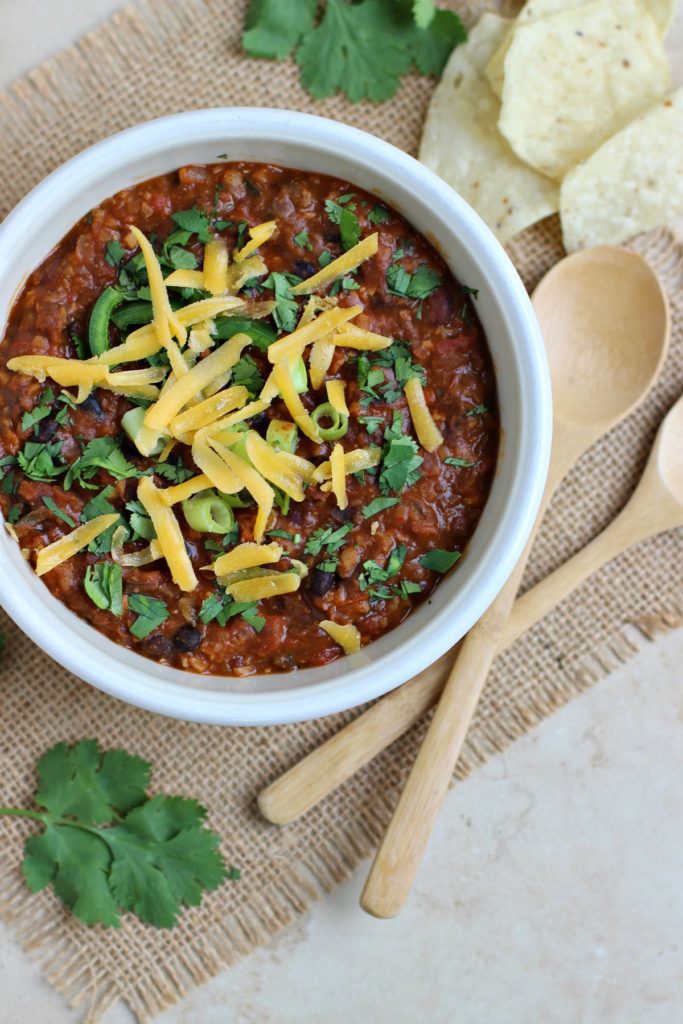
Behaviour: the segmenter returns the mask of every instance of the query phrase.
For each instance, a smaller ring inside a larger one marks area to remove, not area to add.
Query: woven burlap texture
[[[30,897],[19,875],[22,841],[30,828],[21,822],[4,823],[0,892],[3,916],[39,960],[53,983],[94,1022],[116,1001],[125,1000],[142,1022],[285,927],[316,898],[340,882],[375,845],[388,819],[397,789],[411,763],[424,725],[414,730],[297,824],[280,830],[259,819],[253,800],[262,787],[352,717],[354,712],[306,724],[255,730],[218,729],[166,720],[113,701],[60,669],[3,617],[8,643],[0,670],[2,803],[25,805],[34,789],[34,762],[53,742],[94,736],[105,746],[122,746],[154,763],[154,784],[165,791],[198,796],[210,811],[210,825],[221,834],[226,858],[243,869],[242,881],[225,885],[168,932],[145,928],[128,915],[119,931],[86,928],[70,917],[50,891]],[[300,89],[295,66],[248,60],[238,50],[244,0],[151,0],[123,11],[75,46],[15,84],[0,100],[3,175],[0,179],[0,217],[50,170],[92,142],[139,121],[185,109],[219,105],[270,105],[311,111],[354,124],[414,153],[433,81],[411,77],[390,104],[353,106],[339,97],[317,104]],[[458,769],[460,778],[630,655],[642,640],[681,621],[680,567],[683,563],[683,537],[680,531],[646,542],[601,572],[496,663]],[[657,388],[634,415],[583,458],[552,504],[528,570],[527,585],[553,570],[607,524],[631,493],[661,417],[679,394],[683,380],[683,257],[668,234],[660,231],[635,243],[658,270],[671,298],[676,326],[671,355]],[[558,226],[554,218],[528,231],[510,246],[511,255],[530,289],[562,254]]]

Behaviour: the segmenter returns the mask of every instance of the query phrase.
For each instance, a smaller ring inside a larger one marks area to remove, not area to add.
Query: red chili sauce
[[[291,501],[287,514],[275,507],[264,542],[277,538],[285,554],[274,570],[291,567],[290,556],[309,568],[297,592],[260,601],[245,614],[234,614],[213,573],[204,568],[232,545],[253,539],[255,505],[234,509],[236,527],[228,538],[191,530],[178,506],[174,506],[199,583],[190,594],[179,591],[164,560],[120,570],[123,596],[119,614],[95,604],[83,585],[88,567],[112,561],[109,535],[44,575],[44,583],[68,608],[114,641],[156,661],[199,673],[234,675],[281,672],[329,663],[344,653],[318,623],[323,619],[357,626],[364,646],[398,625],[438,584],[442,574],[420,563],[429,552],[462,552],[476,527],[486,501],[496,463],[499,432],[493,369],[470,289],[457,282],[431,244],[398,214],[354,185],[323,175],[260,164],[224,163],[207,166],[189,166],[122,191],[85,216],[29,277],[13,307],[0,350],[0,505],[33,565],[38,550],[67,534],[82,521],[87,503],[101,499],[120,514],[128,529],[127,552],[146,547],[150,540],[135,533],[138,476],[147,470],[161,489],[197,474],[188,446],[178,445],[160,471],[158,458],[144,458],[121,430],[121,416],[136,403],[98,387],[78,406],[76,390],[7,370],[9,358],[33,353],[88,359],[88,324],[94,304],[106,287],[122,287],[128,302],[149,300],[136,244],[128,226],[137,225],[162,255],[165,275],[175,266],[202,266],[204,243],[212,234],[226,239],[231,252],[248,240],[247,227],[276,219],[277,231],[258,250],[270,273],[296,275],[252,280],[240,295],[251,301],[278,298],[278,314],[260,322],[274,339],[294,329],[308,296],[292,298],[286,286],[311,276],[360,238],[379,232],[378,253],[319,294],[336,296],[339,306],[363,305],[353,325],[395,339],[392,349],[370,353],[337,347],[327,376],[345,381],[350,425],[340,441],[346,452],[375,445],[383,449],[380,466],[347,479],[348,507],[340,510],[334,494],[311,484],[301,502]],[[426,402],[445,442],[432,454],[418,445],[402,388],[407,375],[421,374]],[[124,462],[90,466],[65,489],[66,470],[95,438],[113,438]],[[246,379],[254,398],[271,369],[264,351],[254,345],[232,382]],[[128,606],[133,593],[164,603],[158,620],[135,628],[139,615]],[[409,478],[390,468],[392,433],[408,437]],[[318,444],[301,436],[296,452],[316,464],[329,459],[332,443]],[[281,398],[248,425],[264,436],[270,418],[292,419]],[[163,247],[169,234],[184,230],[172,214],[195,210],[195,229]],[[325,400],[325,389],[308,389],[300,398],[308,412]],[[119,329],[111,322],[108,343],[118,346],[134,326]],[[377,498],[398,499],[372,516],[367,508]]]

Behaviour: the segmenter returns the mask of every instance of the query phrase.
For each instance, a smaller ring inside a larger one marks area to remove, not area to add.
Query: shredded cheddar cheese
[[[238,545],[230,551],[222,555],[213,563],[212,568],[217,576],[224,576],[237,571],[278,562],[282,556],[283,550],[281,546],[275,542],[268,544],[259,544],[251,542],[245,542]]]
[[[214,238],[206,244],[204,254],[203,280],[203,287],[213,295],[218,296],[225,294],[228,289],[228,272],[229,258],[227,245],[224,239]]]
[[[257,601],[297,591],[300,587],[301,577],[293,572],[284,572],[271,575],[238,581],[227,584],[226,590],[235,601]]]
[[[69,534],[39,550],[37,557],[36,572],[38,576],[42,576],[49,572],[65,561],[71,558],[117,522],[119,516],[116,512],[95,517],[88,522],[78,527]]]
[[[137,491],[138,499],[144,507],[152,522],[162,554],[168,566],[174,581],[181,590],[188,592],[195,589],[198,582],[185,545],[183,534],[172,510],[161,498],[161,493],[149,477],[142,477],[139,482]]]
[[[245,244],[242,248],[234,252],[234,257],[235,263],[242,263],[257,250],[260,246],[271,238],[277,227],[277,222],[273,220],[249,228],[250,241]]]
[[[303,295],[325,286],[343,275],[350,273],[378,251],[378,234],[374,233],[368,236],[307,280],[295,285],[292,289],[292,295]]]
[[[444,440],[434,421],[428,408],[420,380],[416,377],[412,377],[406,382],[404,390],[412,421],[420,444],[429,452],[433,452],[442,444]]]
[[[341,444],[335,444],[331,453],[330,460],[331,478],[332,490],[336,498],[338,507],[343,510],[347,508],[348,502],[346,488],[346,472],[345,465],[344,450]]]
[[[319,625],[333,640],[341,646],[345,654],[357,653],[361,646],[361,637],[357,627],[351,624],[347,625],[342,625],[329,620],[322,620]]]
[[[335,410],[342,415],[349,416],[349,410],[346,402],[345,393],[345,384],[343,380],[334,379],[326,382],[326,388],[328,400]]]
[[[241,486],[247,489],[258,506],[258,510],[254,528],[254,537],[257,542],[261,541],[265,532],[274,501],[274,493],[272,488],[255,469],[224,445],[214,438],[210,438],[209,443],[215,452],[228,468],[240,482]]]

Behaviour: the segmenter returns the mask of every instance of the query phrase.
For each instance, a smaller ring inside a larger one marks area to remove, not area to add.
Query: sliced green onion
[[[89,347],[93,356],[99,356],[110,348],[109,328],[110,322],[114,309],[124,301],[124,294],[119,290],[109,286],[102,293],[97,300],[92,310],[89,323],[88,334]]]
[[[266,434],[266,441],[274,448],[278,450],[294,454],[298,443],[298,428],[294,423],[278,419],[273,419],[269,422]]]
[[[183,513],[188,524],[192,529],[202,533],[227,534],[234,528],[234,515],[231,507],[223,497],[214,492],[203,492],[182,502]]]
[[[140,407],[135,407],[126,412],[121,419],[121,426],[139,452],[146,457],[159,455],[168,439],[167,436],[144,425],[144,418],[146,410]]]
[[[303,357],[299,357],[290,368],[291,375],[295,390],[299,394],[305,393],[308,389],[308,379],[306,366],[304,362]]]
[[[345,436],[348,430],[348,417],[334,408],[331,403],[327,402],[321,404],[311,413],[311,417],[316,425],[323,440],[328,441],[335,441]],[[326,426],[320,421],[328,420],[330,425]]]

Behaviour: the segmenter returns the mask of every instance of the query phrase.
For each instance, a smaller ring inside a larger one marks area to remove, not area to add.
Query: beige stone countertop
[[[157,1019],[159,1024],[542,1024],[677,1024],[683,1020],[683,887],[681,879],[683,836],[683,628],[645,647],[631,662],[563,709],[450,793],[409,905],[399,919],[380,923],[358,910],[363,869],[273,943],[240,962]],[[120,6],[120,0],[0,0],[0,88],[82,34]],[[0,924],[1,1024],[74,1024],[83,1018],[52,990],[6,928]],[[669,44],[676,79],[683,82],[683,1]],[[131,1024],[131,1014],[121,1005],[106,1015],[105,1024]]]

